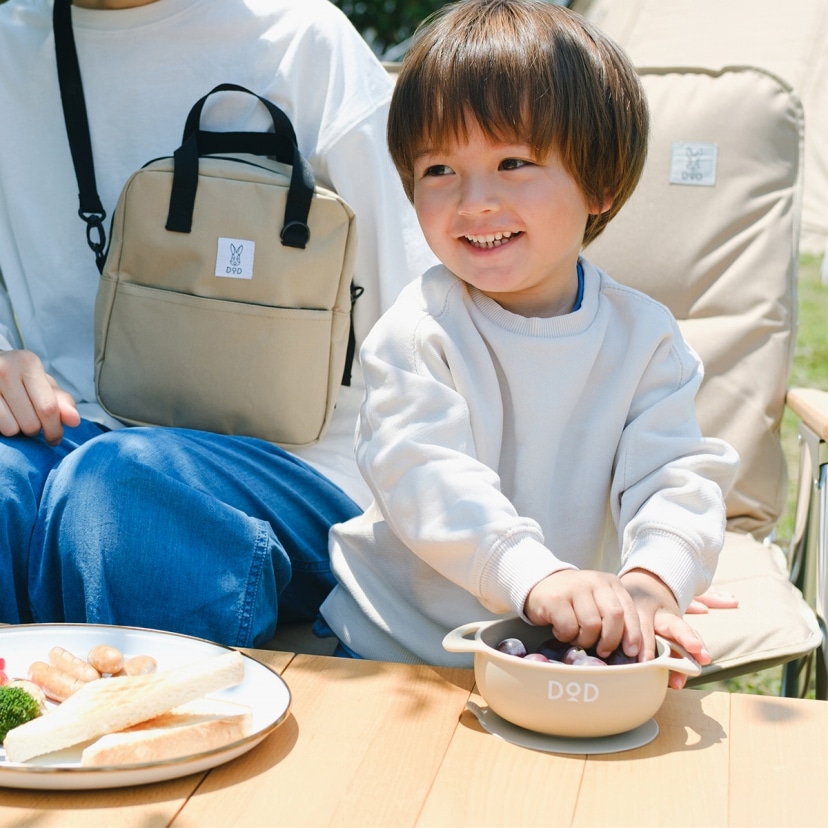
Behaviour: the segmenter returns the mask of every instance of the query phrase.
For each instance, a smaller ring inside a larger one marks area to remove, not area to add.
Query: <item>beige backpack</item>
[[[354,215],[348,204],[333,192],[315,186],[312,168],[299,152],[293,126],[281,108],[240,86],[222,83],[195,103],[186,119],[183,142],[172,157],[150,162],[128,179],[116,206],[108,251],[103,224],[106,215],[97,193],[87,116],[71,18],[71,0],[56,0],[52,10],[59,84],[68,137],[79,188],[80,210],[101,277],[95,307],[95,377],[98,400],[108,413],[128,424],[172,426],[259,437],[289,448],[313,444],[322,437],[330,421],[340,384],[349,384],[355,345],[352,318],[353,303],[363,290],[352,283],[356,240]],[[253,94],[270,112],[274,132],[206,132],[199,127],[206,98],[217,92]]]
[[[53,7],[58,73],[66,125],[80,192],[80,215],[87,224],[87,238],[101,273],[95,309],[95,377],[98,400],[107,412],[127,424],[172,426],[259,437],[289,448],[309,445],[321,439],[332,415],[340,384],[348,384],[355,349],[351,309],[361,290],[352,283],[356,239],[353,210],[336,193],[315,186],[312,169],[299,152],[292,123],[272,102],[255,95],[272,116],[273,133],[209,132],[200,129],[201,112],[208,97],[217,92],[255,94],[234,84],[219,85],[193,105],[185,123],[183,142],[172,157],[153,160],[131,176],[122,191],[112,221],[111,239],[108,251],[103,224],[106,215],[97,193],[87,119],[68,0],[58,0]]]
[[[256,436],[291,448],[319,441],[331,417],[340,384],[348,380],[353,350],[351,318],[355,228],[353,210],[335,193],[313,185],[311,168],[299,157],[288,118],[268,101],[276,132],[263,134],[204,133],[196,126],[206,96],[190,111],[183,145],[172,158],[156,159],[132,175],[123,189],[112,221],[111,240],[100,282],[95,309],[95,374],[98,399],[107,412],[126,423],[186,427],[222,433]],[[285,157],[275,135],[284,136],[294,164],[288,165],[267,156]],[[260,154],[223,152],[222,148],[252,146],[261,141]],[[239,87],[222,85],[211,91],[246,91]]]

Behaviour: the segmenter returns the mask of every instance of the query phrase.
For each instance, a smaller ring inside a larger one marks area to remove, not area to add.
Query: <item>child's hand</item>
[[[552,625],[555,636],[561,641],[572,643],[583,648],[595,647],[599,657],[606,657],[621,645],[628,656],[637,657],[642,644],[639,616],[632,598],[618,577],[612,574],[589,570],[562,570],[545,578],[533,587],[526,599],[524,613],[531,623],[538,625]]]
[[[685,611],[686,614],[705,614],[711,609],[731,609],[739,607],[739,602],[737,598],[731,594],[717,590],[710,590],[695,597]]]
[[[642,639],[642,660],[655,658],[655,633],[680,645],[701,664],[710,664],[711,658],[697,632],[683,620],[673,593],[656,575],[643,570],[632,570],[622,576],[621,581],[632,597],[640,620]],[[687,675],[671,673],[668,685],[674,689],[681,689],[687,681]]]

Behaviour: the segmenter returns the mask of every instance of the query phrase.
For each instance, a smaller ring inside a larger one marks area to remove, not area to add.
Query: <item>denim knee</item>
[[[94,621],[170,629],[244,647],[272,638],[278,618],[312,619],[333,584],[327,550],[328,526],[358,509],[343,493],[296,458],[260,441],[172,429],[130,429],[105,436],[75,452],[48,481],[32,544],[33,605],[40,620]]]
[[[11,437],[0,437],[0,491],[2,495],[2,508],[0,512],[0,621],[7,623],[31,622],[33,618],[29,608],[28,587],[28,566],[30,541],[37,518],[43,490],[49,475],[77,446],[98,436],[105,428],[84,420],[78,427],[66,430],[62,441],[56,445],[47,444],[41,436],[29,437],[22,435]]]

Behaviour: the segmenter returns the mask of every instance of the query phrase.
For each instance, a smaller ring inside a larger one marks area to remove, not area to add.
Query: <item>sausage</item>
[[[55,646],[49,651],[49,661],[51,665],[59,669],[84,682],[98,679],[102,676],[97,669],[87,662],[61,647]]]
[[[43,689],[46,696],[61,703],[88,683],[56,667],[41,661],[36,661],[29,667],[29,675],[32,681]]]
[[[113,675],[119,672],[124,666],[124,657],[122,652],[118,649],[109,645],[101,644],[92,648],[87,655],[87,661],[97,670],[101,673]]]
[[[118,674],[119,676],[128,675],[133,676],[154,673],[157,668],[157,664],[154,658],[148,655],[138,655],[125,661],[123,668]]]
[[[102,674],[108,674],[114,676],[154,674],[158,666],[154,658],[148,655],[139,655],[125,660],[123,653],[118,649],[109,645],[101,644],[92,648],[88,655],[88,662],[57,646],[53,647],[49,653],[49,664],[38,660],[30,666],[29,673],[32,681],[43,689],[46,696],[55,701],[62,702],[90,681],[101,678]]]

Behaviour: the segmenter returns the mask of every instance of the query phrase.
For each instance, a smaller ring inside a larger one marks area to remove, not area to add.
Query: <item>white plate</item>
[[[659,732],[658,724],[653,718],[635,729],[622,733],[604,737],[575,738],[554,736],[527,730],[503,719],[487,707],[482,707],[470,701],[465,705],[476,717],[483,728],[491,734],[515,745],[539,751],[575,755],[597,755],[621,752],[637,748],[647,744],[655,739]]]
[[[120,787],[163,781],[206,770],[240,756],[258,744],[286,718],[291,700],[290,691],[282,678],[260,662],[245,655],[245,676],[240,685],[214,693],[209,696],[248,705],[253,709],[253,727],[249,736],[221,748],[159,762],[103,767],[80,767],[80,747],[57,752],[22,763],[11,763],[6,760],[5,751],[0,747],[0,786],[48,790],[70,790]],[[95,644],[106,644],[117,647],[127,656],[150,655],[156,659],[160,671],[227,652],[229,648],[198,638],[138,628],[97,625],[51,624],[0,627],[0,656],[6,660],[5,671],[10,678],[27,677],[30,664],[37,660],[48,661],[48,650],[57,645],[83,658]]]

